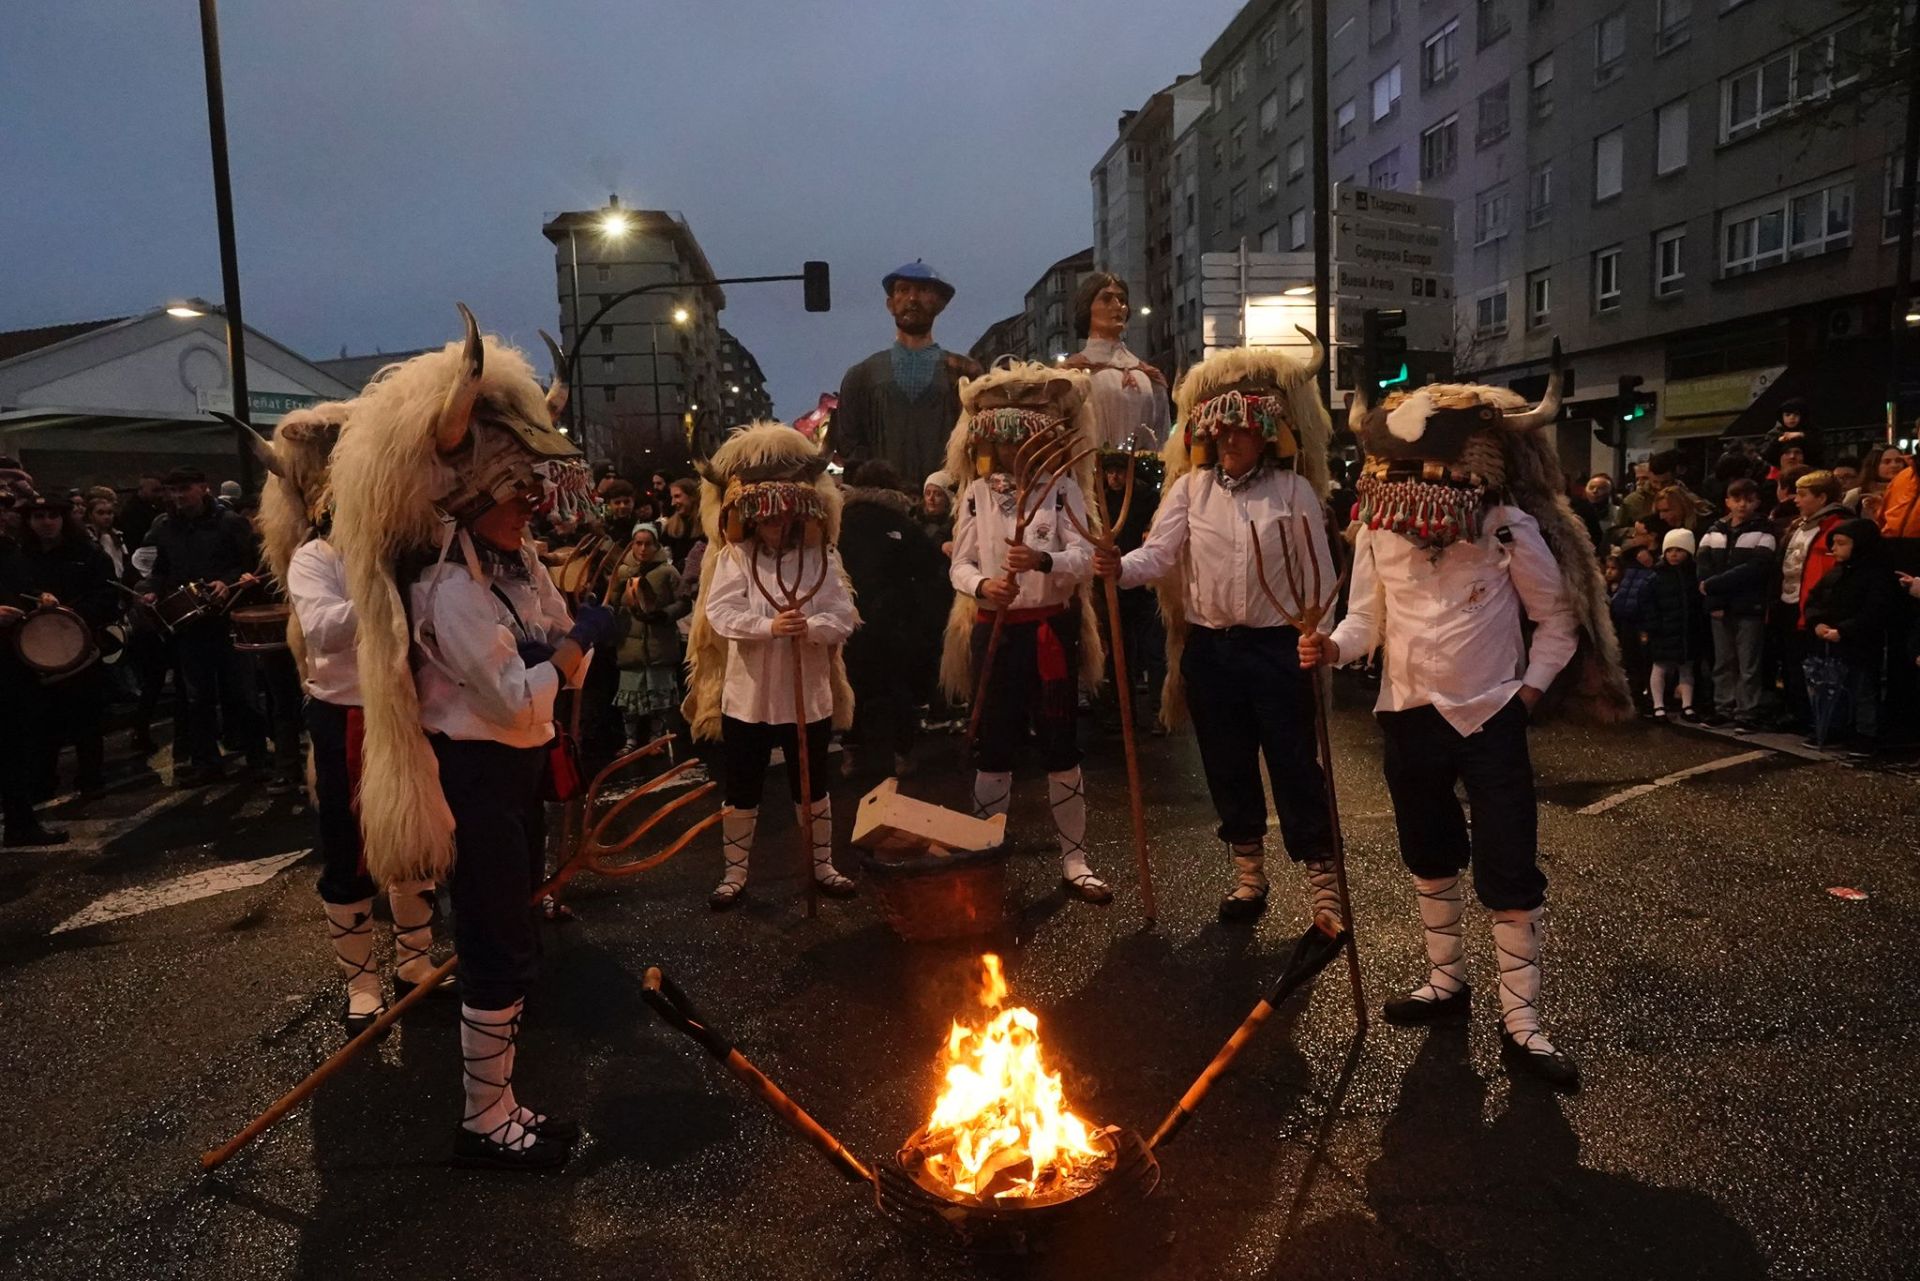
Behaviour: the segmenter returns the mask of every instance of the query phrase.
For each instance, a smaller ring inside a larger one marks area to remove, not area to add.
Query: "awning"
[[[1654,440],[1672,440],[1721,435],[1728,424],[1732,423],[1740,415],[1729,413],[1663,418],[1652,434]]]

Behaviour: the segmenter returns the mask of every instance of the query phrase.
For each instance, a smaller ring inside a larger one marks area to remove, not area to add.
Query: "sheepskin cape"
[[[328,505],[328,473],[331,454],[352,410],[352,402],[325,402],[288,413],[275,427],[272,439],[261,443],[275,459],[262,490],[255,524],[262,538],[262,561],[284,599],[288,599],[287,575],[291,557],[312,536]],[[306,671],[304,638],[296,614],[289,614],[287,631],[289,645],[303,678]]]
[[[463,374],[463,341],[382,369],[354,404],[352,423],[334,450],[329,476],[333,503],[331,540],[345,562],[349,590],[358,621],[356,653],[364,703],[363,766],[357,801],[368,871],[379,883],[446,877],[454,862],[454,820],[441,789],[436,758],[423,731],[411,657],[411,634],[406,599],[394,567],[403,558],[438,554],[446,521],[435,501],[451,489],[451,469],[437,451],[433,430],[448,391]],[[488,335],[476,414],[551,427],[545,394],[524,354]]]
[[[1067,380],[1073,389],[1057,402],[1070,410],[1066,429],[1076,453],[1097,438],[1090,399],[1091,376],[1082,370],[1003,358],[979,378],[963,378],[959,385],[962,410],[947,444],[945,472],[961,482],[954,502],[964,502],[976,472],[971,431],[975,413],[982,407],[982,400],[1016,385]],[[971,666],[971,637],[978,604],[973,596],[956,592],[945,631],[939,682],[949,699],[963,703],[974,698],[977,677]],[[1080,613],[1080,684],[1090,692],[1097,690],[1104,676],[1105,654],[1099,620],[1093,607],[1090,580],[1077,585],[1074,596]],[[1090,521],[1097,524],[1102,514],[1096,501],[1097,462],[1091,454],[1076,466],[1071,478],[1079,485]]]
[[[695,740],[717,741],[721,735],[722,707],[729,647],[710,625],[705,607],[720,551],[727,546],[726,489],[731,480],[811,479],[824,508],[823,549],[838,542],[842,502],[839,486],[825,471],[825,459],[814,443],[785,423],[762,419],[732,432],[702,468],[700,515],[709,550],[704,557],[687,652],[688,693],[681,709]],[[831,649],[830,676],[833,699],[832,725],[844,730],[852,725],[854,701],[840,645]]]
[[[1175,423],[1162,453],[1165,475],[1163,494],[1193,466],[1185,435],[1188,421],[1201,404],[1246,382],[1271,382],[1283,389],[1298,448],[1292,464],[1324,503],[1330,490],[1327,455],[1331,433],[1330,417],[1318,397],[1317,385],[1309,366],[1274,348],[1240,348],[1218,351],[1189,369],[1174,391]],[[1166,625],[1167,667],[1161,703],[1161,721],[1171,729],[1187,716],[1180,660],[1186,637],[1186,571],[1183,557],[1171,572],[1154,585]]]

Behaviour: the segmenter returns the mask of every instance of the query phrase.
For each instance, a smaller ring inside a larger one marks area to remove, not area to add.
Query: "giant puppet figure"
[[[589,476],[577,450],[553,425],[567,392],[560,378],[544,393],[524,355],[480,330],[463,306],[466,339],[385,369],[363,393],[333,458],[333,542],[344,561],[350,599],[358,620],[356,651],[364,714],[359,810],[368,870],[382,884],[440,878],[451,886],[460,973],[465,1112],[454,1143],[456,1163],[514,1169],[549,1169],[564,1162],[576,1127],[518,1105],[512,1085],[517,1029],[539,950],[531,902],[544,851],[541,791],[558,690],[582,676],[592,647],[613,634],[612,611],[587,602],[573,619],[526,538],[526,524],[537,509],[575,515],[589,496]]]
[[[312,754],[312,782],[323,864],[318,886],[334,955],[348,987],[341,1021],[351,1037],[372,1023],[386,1006],[372,955],[374,881],[367,871],[354,803],[363,711],[355,654],[357,627],[342,558],[331,541],[330,458],[354,408],[353,402],[328,402],[291,412],[277,424],[270,443],[239,419],[228,418],[267,473],[257,518],[267,569],[291,608],[286,636],[301,675]],[[432,972],[433,881],[406,877],[386,886],[394,925],[395,995],[402,997]]]
[[[1265,866],[1266,808],[1260,771],[1263,756],[1286,852],[1307,868],[1314,918],[1336,933],[1342,918],[1322,765],[1316,751],[1313,678],[1297,668],[1298,631],[1290,623],[1321,602],[1298,600],[1280,568],[1292,561],[1315,566],[1299,576],[1330,594],[1337,580],[1326,533],[1327,451],[1331,425],[1314,384],[1325,350],[1312,338],[1313,360],[1305,364],[1274,348],[1247,348],[1218,351],[1187,371],[1175,393],[1179,421],[1163,453],[1168,484],[1144,545],[1121,558],[1104,553],[1095,559],[1099,572],[1118,575],[1122,588],[1157,583],[1169,636],[1169,668],[1161,712],[1168,723],[1190,713],[1212,803],[1235,869],[1235,882],[1218,907],[1223,923],[1252,923],[1266,910],[1269,887]]]
[[[1492,916],[1503,1030],[1503,1059],[1563,1090],[1578,1089],[1578,1067],[1543,1031],[1539,1003],[1545,879],[1537,860],[1537,802],[1525,730],[1544,698],[1600,720],[1620,719],[1630,708],[1601,578],[1589,540],[1564,495],[1560,468],[1546,431],[1558,415],[1561,378],[1556,344],[1553,374],[1537,407],[1507,389],[1478,385],[1438,384],[1372,401],[1363,389],[1348,411],[1366,454],[1348,615],[1325,641],[1302,645],[1301,664],[1347,661],[1384,644],[1384,674],[1375,711],[1384,735],[1384,766],[1404,862],[1413,876],[1430,964],[1427,980],[1384,1008],[1389,1022],[1412,1024],[1467,1016],[1471,996],[1465,967],[1460,874],[1471,864],[1476,894]],[[1472,816],[1470,825],[1454,792],[1464,784]]]

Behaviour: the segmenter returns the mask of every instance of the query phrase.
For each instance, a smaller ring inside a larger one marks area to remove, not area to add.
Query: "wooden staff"
[[[1157,918],[1135,733],[1131,686],[1127,665],[1117,580],[1102,576],[1109,615],[1110,646],[1122,725],[1124,756],[1128,775],[1130,816],[1140,876],[1141,895],[1146,923],[1153,925]],[[1089,530],[1069,506],[1067,511],[1078,532],[1098,549],[1118,556],[1116,541],[1119,530],[1127,521],[1135,494],[1136,455],[1129,449],[1124,496],[1117,516],[1108,511],[1104,484],[1099,498],[1105,528],[1098,532]]]
[[[1066,438],[1062,426],[1057,424],[1044,430],[1031,433],[1015,452],[1015,533],[1007,540],[1009,547],[1022,543],[1029,524],[1063,475],[1069,475],[1076,464],[1095,451],[1094,445],[1073,454],[1071,441]],[[994,610],[994,617],[978,677],[965,740],[966,749],[971,752],[981,724],[987,688],[1004,627],[1007,607]],[[1017,583],[1017,572],[1009,569],[1003,581],[1011,588]]]
[[[1312,546],[1312,517],[1295,513],[1292,528],[1283,520],[1277,526],[1286,584],[1294,606],[1284,605],[1269,580],[1257,526],[1249,519],[1248,526],[1260,586],[1274,608],[1302,637],[1314,633],[1337,600],[1351,566],[1343,569],[1328,593],[1322,594],[1323,576]],[[1328,711],[1318,672],[1311,674],[1317,745],[1323,772],[1323,788],[1330,829],[1337,891],[1340,900],[1357,1028],[1363,1033],[1369,1022],[1353,933],[1353,916],[1346,872],[1344,842],[1333,775]],[[1296,554],[1294,543],[1297,537],[1302,549]]]
[[[382,1036],[408,1010],[432,993],[458,966],[458,955],[452,955],[439,965],[410,992],[381,1013],[374,1022],[330,1055],[322,1064],[225,1143],[202,1154],[202,1170],[215,1170],[273,1125]],[[606,848],[585,839],[556,875],[532,893],[530,907],[564,887],[582,868],[596,864],[598,854],[608,849],[624,849],[631,840]],[[664,850],[646,860],[610,870],[607,875],[624,876],[661,864],[685,849],[695,838],[719,821],[718,813],[703,819]],[[623,758],[616,766],[649,754],[668,742],[669,735]],[[665,808],[670,812],[688,804],[692,798],[682,798]],[[595,781],[595,789],[615,767],[610,765]],[[643,823],[643,829],[650,829],[663,813]],[[661,779],[641,791],[656,790]]]
[[[795,759],[788,764],[796,769],[803,816],[800,822],[803,868],[806,880],[806,915],[811,919],[818,915],[818,887],[813,871],[813,804],[810,788],[811,776],[804,688],[804,635],[790,636],[792,678],[794,697]],[[823,534],[820,552],[820,571],[811,588],[803,592],[805,539],[803,530],[795,555],[792,583],[787,582],[778,552],[772,554],[777,595],[769,592],[757,569],[762,546],[757,537],[748,564],[755,587],[780,612],[800,611],[824,586],[828,565],[828,551]]]

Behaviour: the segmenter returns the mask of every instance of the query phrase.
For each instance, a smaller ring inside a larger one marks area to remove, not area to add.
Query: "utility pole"
[[[1312,0],[1310,21],[1312,124],[1314,143],[1313,185],[1314,191],[1314,285],[1315,327],[1318,340],[1329,350],[1333,349],[1331,326],[1331,194],[1329,144],[1328,0]],[[1331,407],[1332,360],[1324,362],[1318,376],[1321,403]]]
[[[1898,231],[1896,276],[1889,339],[1889,375],[1884,439],[1890,444],[1899,437],[1902,418],[1901,395],[1904,372],[1904,355],[1910,329],[1907,318],[1913,307],[1912,276],[1916,202],[1920,189],[1920,51],[1914,48],[1915,37],[1920,35],[1920,14],[1907,18],[1905,45],[1908,75],[1907,109]]]
[[[213,173],[223,284],[223,301],[234,416],[251,421],[245,358],[243,321],[228,154],[216,0],[199,0]],[[243,441],[237,450],[242,489],[253,491],[256,480],[252,453]]]

